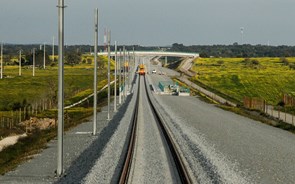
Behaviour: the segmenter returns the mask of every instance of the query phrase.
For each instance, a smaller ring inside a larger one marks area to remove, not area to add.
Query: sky
[[[287,45],[295,46],[295,13],[294,9],[295,5],[295,0],[65,0],[66,9],[65,10],[65,43],[69,45],[80,44],[93,44],[94,32],[94,9],[99,8],[99,45],[103,44],[104,27],[110,29],[112,44],[116,41],[120,44],[130,45],[135,44],[147,46],[168,46],[174,43],[181,43],[185,45],[202,45],[225,44],[232,44],[236,42],[240,44]],[[52,43],[52,37],[55,36],[55,42],[57,42],[58,12],[57,6],[58,0],[0,0],[0,42],[21,44]],[[241,33],[241,27],[244,27],[243,37]]]

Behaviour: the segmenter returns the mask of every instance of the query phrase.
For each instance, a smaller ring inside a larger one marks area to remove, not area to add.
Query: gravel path
[[[5,147],[10,146],[16,144],[19,138],[22,138],[28,136],[25,134],[21,134],[23,135],[18,135],[10,136],[5,138],[0,141],[0,153]]]
[[[130,174],[128,183],[180,183],[177,171],[174,164],[171,156],[162,135],[159,131],[157,123],[153,116],[150,106],[147,106],[148,102],[144,86],[143,87],[144,81],[142,76],[141,78],[141,90],[139,102],[139,111],[137,133],[135,147],[135,152],[133,156],[132,167]]]

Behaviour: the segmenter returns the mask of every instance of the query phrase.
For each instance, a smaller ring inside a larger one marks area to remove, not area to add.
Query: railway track
[[[180,156],[180,153],[177,151],[176,146],[171,136],[167,130],[167,129],[160,116],[153,104],[151,100],[150,96],[147,90],[147,83],[144,75],[140,77],[144,77],[144,88],[146,92],[148,103],[151,107],[152,113],[157,123],[161,133],[163,136],[167,144],[175,166],[180,179],[181,183],[192,183],[191,179],[183,162]],[[131,122],[132,124],[132,129],[131,134],[129,139],[129,143],[128,150],[125,157],[125,161],[122,170],[119,182],[121,184],[127,183],[128,181],[129,175],[131,168],[134,151],[136,140],[136,135],[138,115],[139,104],[140,88],[141,82],[139,82],[138,85],[138,94],[136,98],[136,105],[133,114]]]

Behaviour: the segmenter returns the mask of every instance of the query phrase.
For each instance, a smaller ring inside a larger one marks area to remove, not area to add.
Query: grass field
[[[246,63],[244,58],[199,58],[193,62],[195,63],[191,69],[197,73],[195,79],[200,82],[227,95],[228,95],[241,102],[243,101],[244,96],[253,97],[257,97],[266,100],[270,104],[275,105],[282,100],[282,95],[285,93],[295,95],[295,70],[290,68],[289,66],[282,63],[281,58],[250,58]],[[292,65],[295,63],[295,58],[287,58],[289,64]]]
[[[9,107],[16,103],[22,103],[25,99],[29,103],[33,103],[39,100],[56,94],[57,89],[58,71],[58,67],[47,67],[45,70],[43,69],[36,68],[34,78],[32,75],[32,68],[26,67],[22,67],[22,76],[18,76],[18,66],[5,66],[4,71],[4,75],[7,77],[1,80],[0,81],[0,111],[9,109]],[[92,89],[93,83],[93,64],[81,64],[74,66],[69,66],[65,65],[65,69],[64,73],[65,77],[65,96],[66,100],[68,100],[78,93],[80,93],[88,89],[88,91],[83,93],[88,96],[91,92],[90,89]],[[98,82],[106,79],[106,70],[98,70]],[[104,60],[105,66],[107,61],[105,57],[100,59]],[[106,81],[102,82],[106,84]],[[84,97],[80,95],[82,99]]]
[[[33,104],[43,99],[50,98],[55,95],[56,96],[57,89],[58,67],[48,67],[45,69],[36,69],[35,77],[32,76],[32,68],[24,67],[22,69],[22,76],[18,76],[18,66],[5,66],[4,74],[5,78],[0,81],[0,118],[5,117],[4,116],[16,118],[16,122],[18,123],[19,114],[18,110],[13,112],[10,108],[16,103],[21,103],[25,100],[27,104]],[[0,175],[14,168],[22,162],[30,158],[30,155],[39,153],[41,149],[46,148],[46,143],[55,137],[57,131],[55,127],[43,130],[35,129],[29,135],[29,136],[19,141],[15,145],[7,147],[0,152]],[[92,64],[81,64],[73,66],[65,66],[65,105],[68,105],[78,101],[92,93],[93,93],[93,74],[94,66],[92,61]],[[93,114],[93,110],[92,105],[93,99],[89,99],[88,101],[78,107],[65,110],[65,122],[64,126],[65,130],[69,129],[84,121]],[[0,126],[0,140],[3,138],[12,134],[20,134],[24,133],[24,128],[14,124],[12,127],[4,126],[8,122],[3,122]],[[107,60],[106,56],[99,59],[102,60],[104,64],[104,69],[98,69],[98,89],[101,89],[107,82],[107,71],[106,73]],[[57,118],[57,109],[44,110],[32,115],[38,118]],[[98,111],[100,111],[100,107],[105,105],[105,100],[107,95],[106,90],[98,95]]]

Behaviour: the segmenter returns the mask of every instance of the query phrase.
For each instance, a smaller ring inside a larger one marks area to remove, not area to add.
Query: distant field
[[[295,62],[295,58],[286,58],[288,63],[283,63],[281,58],[249,58],[246,62],[244,58],[198,58],[191,69],[197,73],[195,79],[206,85],[234,98],[237,100],[242,102],[244,96],[253,97],[258,97],[267,101],[267,103],[275,105],[282,99],[282,95],[286,93],[295,95],[295,69],[291,69],[290,66],[294,66]]]

